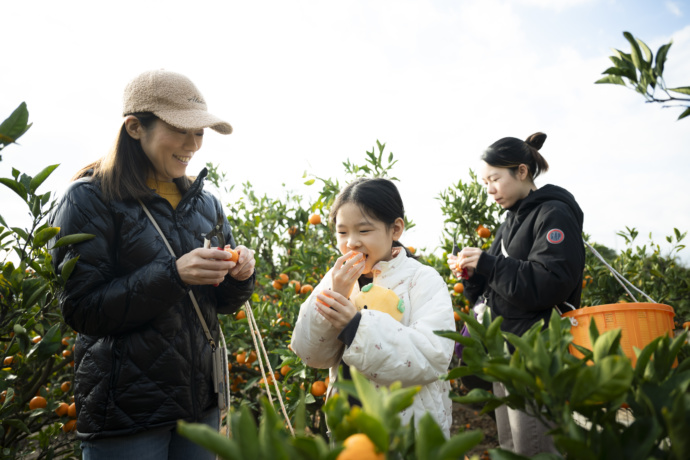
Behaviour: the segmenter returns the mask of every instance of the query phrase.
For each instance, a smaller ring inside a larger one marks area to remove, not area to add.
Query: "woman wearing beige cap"
[[[203,248],[205,237],[215,246],[236,245],[219,201],[203,189],[206,168],[195,179],[185,175],[188,163],[203,144],[204,127],[229,135],[233,127],[208,112],[203,96],[189,79],[177,73],[160,70],[142,73],[127,85],[124,96],[124,121],[115,148],[107,156],[81,170],[56,207],[51,224],[61,228],[60,235],[87,233],[96,236],[88,241],[53,250],[53,261],[58,271],[72,258],[80,258],[59,297],[65,321],[78,332],[75,351],[75,399],[78,416],[77,435],[83,442],[84,459],[213,459],[212,455],[178,435],[174,429],[178,419],[218,426],[219,414],[217,395],[214,391],[212,348],[219,341],[217,313],[231,314],[251,296],[255,280],[253,251],[238,245],[239,260],[232,262],[229,252]]]

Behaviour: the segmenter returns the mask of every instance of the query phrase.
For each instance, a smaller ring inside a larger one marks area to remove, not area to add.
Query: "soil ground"
[[[490,414],[481,414],[482,405],[467,405],[453,402],[453,420],[451,430],[451,436],[464,430],[474,430],[478,429],[482,431],[484,435],[480,443],[467,453],[467,458],[477,454],[481,459],[488,458],[488,450],[499,447],[496,423]],[[466,394],[468,390],[462,385],[454,382],[453,387],[454,393],[460,395]]]

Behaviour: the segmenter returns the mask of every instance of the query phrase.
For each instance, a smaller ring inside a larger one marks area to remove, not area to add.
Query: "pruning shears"
[[[453,242],[452,255],[458,256],[456,255],[460,252],[456,239],[458,230],[456,226],[456,230],[453,236]],[[461,275],[460,275],[462,279],[468,279],[469,277],[467,268],[462,268],[461,273]]]
[[[211,246],[211,239],[215,236],[218,240],[220,249],[223,249],[225,245],[225,241],[223,231],[224,218],[219,214],[217,222],[208,233],[201,235],[204,236],[204,248],[209,249]]]

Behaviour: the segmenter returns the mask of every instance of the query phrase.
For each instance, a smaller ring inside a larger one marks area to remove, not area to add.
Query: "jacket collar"
[[[372,271],[374,275],[374,278],[387,273],[394,270],[402,265],[407,257],[407,255],[403,248],[399,247],[393,247],[392,252],[393,256],[391,260],[387,261],[381,261],[376,264],[372,267]]]

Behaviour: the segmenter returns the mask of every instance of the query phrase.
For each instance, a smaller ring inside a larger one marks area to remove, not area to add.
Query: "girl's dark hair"
[[[525,141],[512,137],[506,137],[499,140],[487,148],[483,154],[481,159],[491,166],[502,168],[508,168],[511,172],[514,175],[520,164],[525,164],[529,170],[529,177],[532,181],[543,172],[548,171],[548,163],[539,152],[548,135],[538,132],[528,137]]]
[[[358,206],[364,215],[371,217],[384,223],[388,229],[394,224],[397,218],[405,219],[402,199],[397,188],[392,181],[382,178],[359,178],[347,185],[338,195],[330,211],[330,223],[333,229],[336,225],[336,220],[339,209],[345,204],[352,203]],[[403,247],[408,257],[415,257],[400,241],[393,241],[393,247]]]
[[[76,173],[72,180],[76,180],[85,177],[91,176],[96,180],[100,181],[101,191],[106,200],[142,199],[151,196],[152,192],[146,182],[150,172],[156,169],[144,152],[140,141],[131,137],[123,123],[114,148],[102,158],[84,167]],[[145,129],[151,129],[159,119],[153,114],[148,112],[128,114],[135,116]],[[189,177],[184,176],[173,180],[183,195],[190,187],[192,182]]]

